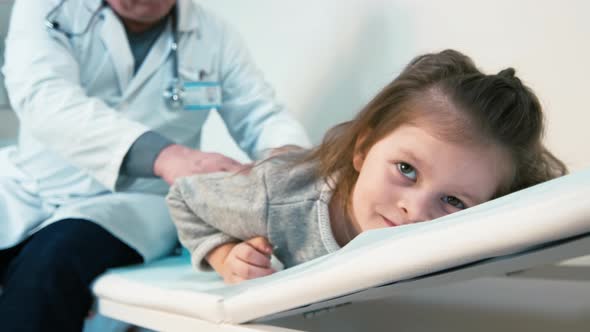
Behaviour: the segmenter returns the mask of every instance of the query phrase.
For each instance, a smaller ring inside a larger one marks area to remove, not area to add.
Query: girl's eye
[[[444,196],[443,198],[442,196],[443,203],[444,202],[456,208],[461,209],[465,209],[466,207],[464,203],[460,200],[457,198],[453,196]]]
[[[409,179],[413,181],[416,181],[417,177],[416,171],[413,166],[407,163],[403,162],[400,162],[396,164],[399,171],[402,175]]]

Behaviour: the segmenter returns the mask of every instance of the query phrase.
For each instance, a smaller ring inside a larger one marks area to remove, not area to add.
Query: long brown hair
[[[568,173],[566,166],[542,145],[544,126],[542,109],[536,95],[516,77],[514,69],[508,68],[495,75],[486,75],[479,71],[470,58],[454,50],[446,50],[439,53],[421,55],[413,59],[400,74],[370,101],[353,120],[335,126],[327,132],[321,144],[307,154],[300,162],[317,162],[317,176],[325,178],[338,174],[334,194],[341,206],[349,210],[350,196],[359,175],[353,165],[353,158],[356,152],[366,154],[373,145],[401,125],[424,118],[434,118],[441,129],[439,133],[451,140],[484,140],[497,144],[508,152],[513,162],[514,170],[512,179],[496,193],[498,197]],[[429,113],[427,109],[412,106],[426,99],[448,104],[458,111],[439,112],[439,107]]]

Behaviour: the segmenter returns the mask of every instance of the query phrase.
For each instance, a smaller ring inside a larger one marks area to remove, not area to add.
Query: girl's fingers
[[[240,247],[236,249],[236,258],[245,263],[258,267],[265,268],[269,268],[271,264],[270,263],[270,256],[258,250],[254,247],[247,243],[243,243]]]
[[[243,281],[245,281],[245,279],[238,276],[234,274],[233,274],[228,277],[224,279],[225,283],[231,284],[235,284],[239,283]]]
[[[264,255],[270,256],[272,253],[272,246],[268,240],[267,238],[260,236],[245,241],[248,245]]]
[[[274,269],[269,268],[265,268],[253,265],[243,262],[240,264],[236,264],[235,268],[234,268],[233,272],[235,279],[241,278],[247,280],[266,276],[271,274],[275,272]]]

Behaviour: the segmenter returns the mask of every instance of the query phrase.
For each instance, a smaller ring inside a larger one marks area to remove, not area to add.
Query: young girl
[[[220,173],[187,177],[176,181],[167,198],[172,218],[176,224],[181,242],[191,253],[193,264],[200,269],[214,268],[229,284],[271,274],[270,255],[274,254],[287,268],[337,250],[363,231],[386,227],[395,227],[438,218],[565,174],[567,168],[542,145],[543,120],[542,109],[535,95],[516,77],[513,69],[509,68],[495,75],[484,75],[468,57],[456,51],[448,50],[417,57],[352,120],[332,128],[318,147],[310,151],[290,149],[239,174]]]

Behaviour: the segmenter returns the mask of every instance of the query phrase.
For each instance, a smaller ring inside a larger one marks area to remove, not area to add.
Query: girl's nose
[[[402,198],[399,199],[397,205],[403,216],[404,220],[398,221],[404,224],[409,224],[429,220],[434,219],[432,211],[433,207],[427,194],[413,193],[409,193]]]

